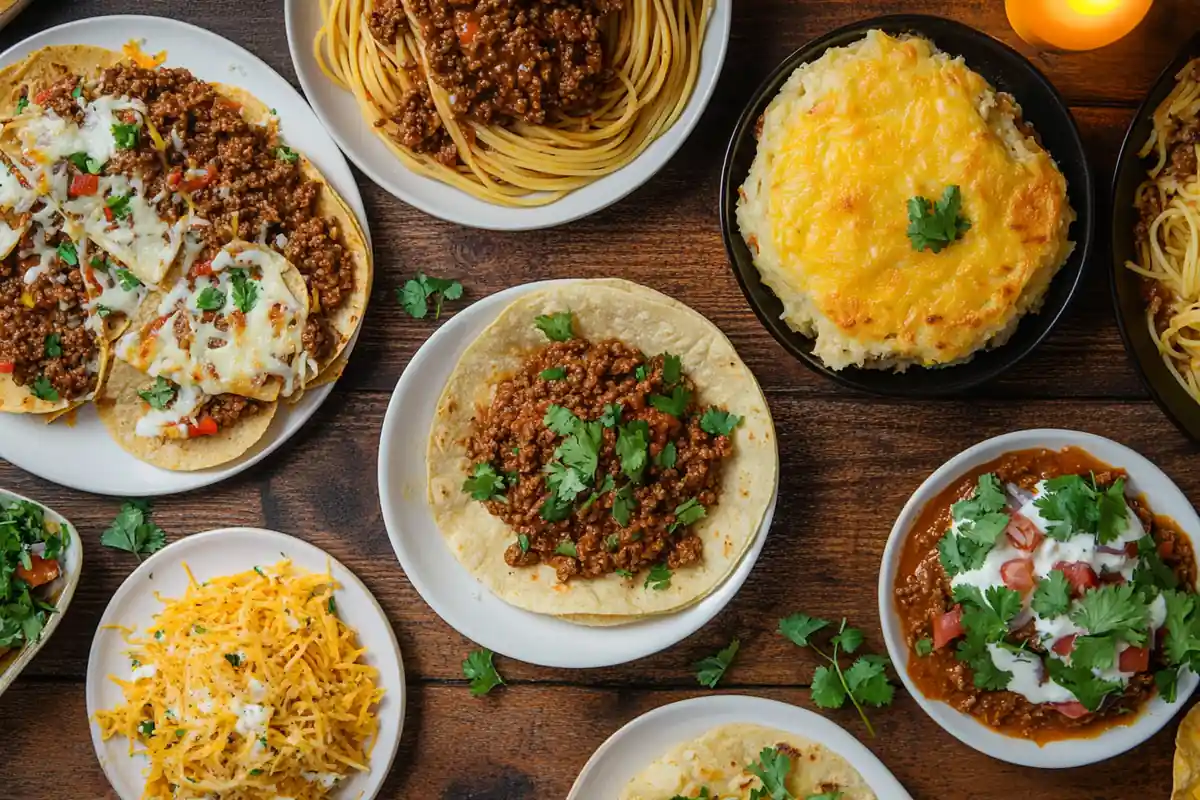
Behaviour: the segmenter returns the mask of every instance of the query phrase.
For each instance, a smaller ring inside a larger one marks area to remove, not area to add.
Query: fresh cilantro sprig
[[[408,314],[417,319],[423,319],[428,315],[430,299],[434,301],[435,312],[434,319],[439,319],[442,306],[444,300],[459,300],[463,295],[464,289],[459,281],[428,276],[419,271],[414,278],[406,281],[404,285],[396,290],[397,299]]]
[[[861,630],[847,626],[847,618],[842,618],[835,634],[828,640],[832,648],[828,654],[811,640],[814,634],[829,627],[829,621],[798,613],[779,620],[778,632],[798,646],[810,648],[829,664],[817,668],[811,681],[811,693],[813,701],[818,707],[830,709],[841,708],[848,698],[857,711],[871,737],[876,735],[863,706],[883,707],[892,703],[895,688],[887,681],[886,668],[890,662],[887,657],[870,654],[861,655],[846,669],[841,668],[841,654],[854,654],[864,641]]]
[[[1012,673],[997,667],[991,656],[989,644],[1003,645],[1009,632],[1009,623],[1021,612],[1021,594],[1004,586],[989,586],[985,592],[974,586],[965,584],[954,587],[952,599],[962,607],[962,626],[965,634],[955,649],[956,658],[971,667],[975,687],[992,691],[1005,689],[1012,678]]]
[[[162,410],[168,407],[175,398],[178,390],[178,386],[161,375],[156,377],[155,382],[143,390],[137,392],[138,396],[154,409]]]
[[[573,313],[568,311],[535,317],[535,326],[552,341],[566,341],[573,338]]]
[[[0,501],[0,650],[21,648],[25,642],[37,642],[51,613],[55,613],[56,607],[44,599],[20,576],[19,569],[32,569],[32,548],[39,543],[45,543],[42,559],[57,560],[69,542],[71,533],[69,527],[63,526],[52,534],[48,529],[42,508],[31,502],[17,500],[8,502]]]
[[[714,655],[706,657],[696,662],[693,667],[696,671],[696,677],[699,684],[711,688],[715,688],[730,666],[740,647],[740,641],[735,637],[729,645]]]
[[[758,760],[746,766],[746,771],[758,777],[762,786],[751,790],[750,800],[796,800],[786,785],[786,779],[791,770],[791,762],[789,757],[777,748],[766,747],[760,752]]]
[[[969,220],[961,214],[961,193],[958,185],[949,185],[945,189],[941,198],[935,202],[921,196],[914,196],[908,200],[907,207],[909,223],[907,234],[914,250],[921,251],[928,249],[936,254],[964,235],[971,227]]]
[[[462,663],[462,670],[464,675],[470,682],[470,694],[477,697],[487,694],[495,687],[504,683],[493,662],[494,653],[486,648],[471,652]]]
[[[938,544],[940,561],[948,576],[953,577],[960,573],[979,568],[982,564],[1009,522],[1009,517],[1003,510],[1006,504],[1004,493],[996,476],[992,473],[986,473],[978,477],[977,486],[970,498],[953,504],[952,511],[955,527],[947,531]]]
[[[1142,646],[1146,643],[1149,609],[1141,596],[1135,593],[1134,587],[1128,584],[1106,584],[1086,592],[1078,601],[1070,614],[1070,620],[1094,636],[1111,634],[1134,646]]]
[[[1118,478],[1104,490],[1098,488],[1093,477],[1086,478],[1080,475],[1064,475],[1045,481],[1042,494],[1033,502],[1047,523],[1046,535],[1063,542],[1079,533],[1093,534],[1101,546],[1115,541],[1128,528],[1128,507],[1124,495],[1124,478]]]
[[[504,494],[505,489],[511,485],[509,476],[499,473],[490,463],[482,462],[474,466],[471,474],[464,482],[462,487],[463,491],[469,493],[474,500],[483,501],[496,500],[502,502],[507,502],[507,498]]]
[[[738,415],[712,407],[710,407],[702,414],[700,425],[702,430],[714,436],[729,436],[732,432],[742,421],[742,417]]]
[[[124,503],[113,522],[101,535],[101,545],[133,553],[140,561],[142,556],[151,554],[163,548],[166,544],[166,533],[150,520],[151,506],[147,501],[131,500]]]

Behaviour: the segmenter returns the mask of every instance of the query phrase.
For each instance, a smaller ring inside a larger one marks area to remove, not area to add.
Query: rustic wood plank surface
[[[804,688],[816,663],[773,633],[777,618],[793,611],[848,618],[868,631],[868,646],[882,653],[875,589],[879,559],[893,518],[921,480],[953,453],[988,436],[1025,427],[1066,427],[1102,433],[1140,450],[1161,465],[1192,498],[1200,498],[1197,452],[1149,401],[1123,351],[1108,297],[1104,246],[1099,247],[1077,302],[1041,348],[1013,371],[962,399],[920,403],[877,399],[842,389],[787,358],[753,318],[727,265],[717,224],[716,198],[721,154],[745,97],[787,52],[841,24],[884,13],[921,12],[949,15],[1009,42],[1034,59],[1071,103],[1093,163],[1103,206],[1119,144],[1136,105],[1182,41],[1200,27],[1200,6],[1192,0],[1158,0],[1147,21],[1127,39],[1101,51],[1075,55],[1039,54],[1018,40],[1006,23],[1002,1],[737,0],[728,60],[716,94],[696,131],[670,165],[648,185],[607,211],[561,229],[521,234],[486,233],[442,223],[398,202],[360,177],[376,249],[376,289],[353,361],[328,401],[301,434],[265,463],[218,487],[156,502],[156,519],[173,538],[231,524],[262,525],[298,535],[330,551],[358,574],[381,601],[397,632],[408,669],[410,708],[401,751],[382,797],[457,800],[558,800],[594,749],[619,726],[651,708],[699,693],[689,664],[738,636],[744,644],[726,688],[812,707]],[[699,633],[660,654],[621,667],[583,671],[550,670],[499,659],[509,686],[482,700],[468,696],[458,664],[472,646],[426,607],[397,565],[382,524],[373,469],[388,395],[407,362],[437,325],[407,318],[392,299],[395,287],[417,270],[464,279],[469,301],[521,282],[554,277],[621,275],[667,292],[709,316],[726,331],[765,387],[780,434],[782,478],[776,521],[758,566],[731,605]],[[0,799],[114,798],[93,755],[82,695],[90,639],[107,601],[135,565],[134,557],[99,546],[98,538],[119,504],[48,484],[0,461],[0,486],[40,498],[75,520],[85,541],[87,569],[62,629],[0,702]],[[946,735],[901,692],[894,708],[876,713],[879,738],[866,741],[917,798],[1149,798],[1169,795],[1173,725],[1131,754],[1091,768],[1048,773],[1012,767],[977,754]],[[294,83],[280,2],[156,0],[41,0],[0,34],[0,48],[61,22],[104,14],[141,12],[187,20],[245,45]],[[858,736],[864,733],[851,713],[830,715]]]

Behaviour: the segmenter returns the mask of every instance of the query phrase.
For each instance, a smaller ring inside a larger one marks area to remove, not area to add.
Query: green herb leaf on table
[[[831,641],[839,646],[846,653],[851,654],[855,652],[862,643],[864,638],[862,631],[856,628],[847,627],[833,637]]]
[[[961,193],[958,185],[949,185],[945,189],[941,198],[934,202],[922,196],[914,196],[908,200],[907,209],[909,223],[907,234],[914,250],[921,251],[928,249],[936,254],[965,234],[971,227],[969,220],[961,214]]]
[[[833,667],[821,666],[815,670],[811,683],[811,693],[813,702],[819,707],[826,709],[832,709],[841,708],[844,704],[848,693],[846,687],[838,673]]]
[[[434,301],[435,307],[434,319],[439,319],[443,301],[460,299],[463,295],[464,289],[459,281],[428,276],[419,271],[414,278],[406,281],[404,285],[396,290],[397,298],[404,310],[413,318],[424,319],[428,315],[430,299]]]
[[[471,652],[462,663],[462,670],[464,675],[470,682],[470,691],[472,695],[478,697],[486,694],[499,685],[505,683],[493,663],[493,652],[486,648]]]
[[[860,703],[877,707],[891,704],[894,697],[894,687],[888,682],[885,669],[890,661],[884,656],[864,655],[853,662],[849,669],[845,671],[845,679],[850,695]]]
[[[151,521],[149,504],[143,501],[126,501],[122,506],[114,521],[101,535],[101,544],[108,547],[132,553],[140,560],[143,555],[149,555],[163,548],[167,542],[165,532]]]
[[[545,315],[540,315],[535,318],[535,326],[552,341],[566,341],[573,338],[573,313],[568,311]]]
[[[738,651],[740,644],[738,639],[734,638],[729,645],[714,655],[706,657],[692,665],[695,670],[698,684],[714,689],[729,667]]]
[[[810,637],[814,633],[829,626],[829,621],[810,617],[802,613],[796,613],[779,620],[778,632],[800,647],[810,647]]]

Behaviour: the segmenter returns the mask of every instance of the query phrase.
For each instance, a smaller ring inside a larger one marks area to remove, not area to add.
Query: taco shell
[[[677,745],[644,769],[629,782],[619,796],[619,800],[672,800],[679,797],[696,798],[705,787],[711,797],[723,800],[748,800],[755,789],[761,789],[761,781],[746,770],[746,766],[759,760],[762,750],[779,748],[790,760],[790,770],[784,784],[794,798],[802,798],[836,792],[839,800],[875,800],[876,796],[862,777],[846,759],[825,746],[789,732],[751,724],[736,723],[717,727],[698,738]]]
[[[533,292],[515,301],[468,347],[449,378],[438,404],[427,450],[429,497],[436,522],[448,547],[471,574],[502,599],[518,607],[588,625],[617,625],[649,615],[669,613],[699,601],[721,584],[736,567],[756,536],[777,483],[778,457],[774,430],[766,402],[756,381],[720,330],[697,312],[657,292],[623,280],[580,280]],[[720,502],[692,530],[705,542],[702,562],[676,571],[667,589],[651,591],[616,574],[560,584],[553,568],[543,564],[525,568],[509,568],[502,556],[515,537],[511,529],[461,489],[470,467],[466,447],[477,411],[488,408],[497,383],[518,370],[528,354],[547,343],[532,322],[537,315],[572,311],[577,333],[593,342],[613,337],[650,355],[667,351],[680,355],[685,373],[694,381],[704,403],[723,406],[745,418],[734,434],[735,453],[725,466]]]

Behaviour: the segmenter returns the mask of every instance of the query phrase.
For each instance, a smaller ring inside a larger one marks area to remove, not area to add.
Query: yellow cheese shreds
[[[148,54],[143,51],[140,43],[136,40],[130,40],[122,46],[122,52],[124,56],[140,67],[151,69],[155,68],[161,65],[165,62],[167,55],[166,50],[153,54]]]
[[[130,678],[108,676],[124,690],[124,704],[95,714],[104,739],[127,736],[131,755],[140,749],[149,760],[144,800],[219,797],[223,800],[273,800],[278,797],[313,800],[330,796],[336,783],[356,770],[365,772],[379,727],[375,712],[384,690],[376,685],[377,670],[365,663],[354,632],[337,617],[332,575],[305,573],[285,562],[198,584],[188,570],[189,586],[183,598],[159,598],[165,607],[141,636],[131,631],[126,636],[133,669]]]

